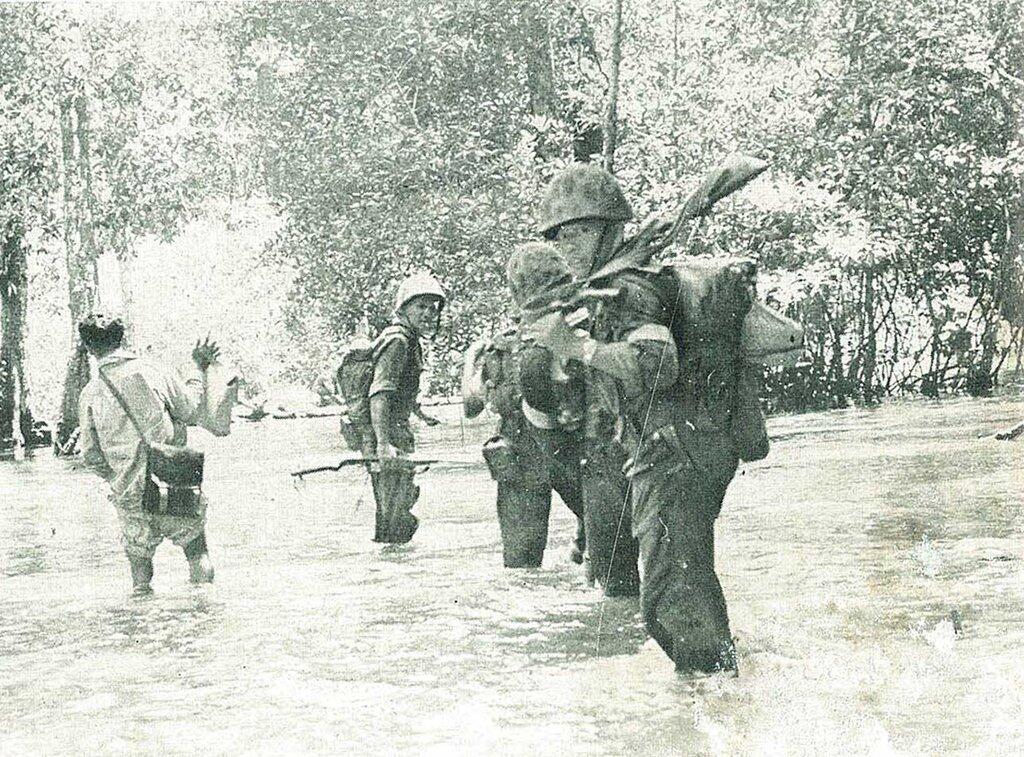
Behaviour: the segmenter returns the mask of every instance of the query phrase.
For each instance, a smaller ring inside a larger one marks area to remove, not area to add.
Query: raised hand
[[[197,340],[192,352],[192,359],[200,369],[205,371],[212,363],[216,362],[219,355],[219,348],[216,342],[211,341],[210,336],[209,335],[202,341]]]

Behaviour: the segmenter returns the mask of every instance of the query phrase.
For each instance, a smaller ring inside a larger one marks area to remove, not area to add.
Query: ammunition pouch
[[[495,435],[486,441],[483,446],[483,456],[492,478],[497,482],[507,482],[515,479],[518,474],[516,456],[507,439],[500,435]]]

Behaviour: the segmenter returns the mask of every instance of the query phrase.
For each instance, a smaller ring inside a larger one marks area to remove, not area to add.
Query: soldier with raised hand
[[[155,443],[184,447],[188,425],[209,425],[203,416],[208,401],[206,372],[218,357],[218,347],[208,340],[196,344],[191,356],[198,371],[188,376],[138,356],[123,347],[124,327],[120,320],[95,313],[78,325],[83,347],[95,358],[98,375],[92,377],[80,395],[81,447],[83,463],[108,483],[121,529],[122,541],[130,566],[135,594],[150,594],[155,549],[167,538],[182,549],[189,565],[191,581],[208,584],[215,577],[206,539],[206,497],[191,488],[165,488],[158,485],[150,468],[146,445]],[[229,421],[211,429],[220,436],[228,433]]]
[[[530,395],[531,386],[523,387],[520,381],[521,363],[537,359],[538,348],[522,343],[517,327],[491,340],[482,353],[482,377],[488,388],[489,405],[500,416],[498,434],[485,444],[484,455],[497,486],[497,510],[503,545],[503,561],[506,568],[540,567],[546,549],[552,490],[556,491],[579,520],[571,557],[575,563],[582,562],[585,545],[580,469],[581,439],[578,426],[565,422],[565,409],[545,386],[539,388],[540,398]],[[528,324],[564,293],[571,280],[568,269],[552,245],[545,243],[530,243],[515,249],[507,264],[507,278],[520,324]]]
[[[438,281],[427,273],[415,273],[401,282],[396,295],[393,321],[378,337],[373,346],[373,377],[368,392],[372,433],[366,446],[367,453],[378,460],[371,467],[371,477],[376,504],[376,520],[374,541],[389,543],[407,543],[418,529],[418,520],[410,511],[419,495],[419,488],[415,485],[412,466],[403,459],[415,450],[415,442],[408,418],[418,410],[418,398],[423,360],[420,339],[433,337],[438,329],[442,310],[446,302],[446,294]]]

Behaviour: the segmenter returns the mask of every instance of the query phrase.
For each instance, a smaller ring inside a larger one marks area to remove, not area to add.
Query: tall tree
[[[17,448],[32,438],[33,421],[24,358],[29,280],[27,270],[29,247],[25,232],[46,226],[49,220],[46,199],[49,183],[45,109],[41,102],[47,91],[40,85],[43,69],[41,63],[47,29],[45,19],[34,6],[1,6],[0,25],[7,31],[0,39],[0,68],[5,74],[0,80],[0,148],[5,158],[0,165],[0,447],[13,443]]]
[[[622,50],[623,0],[614,0],[614,8],[613,13],[614,19],[611,33],[610,52],[608,98],[604,132],[603,163],[605,170],[614,173],[614,163],[618,134],[618,106]]]
[[[33,437],[33,421],[28,395],[28,388],[24,366],[24,343],[28,295],[28,283],[25,247],[17,219],[11,219],[0,236],[0,449],[10,443],[17,450]]]

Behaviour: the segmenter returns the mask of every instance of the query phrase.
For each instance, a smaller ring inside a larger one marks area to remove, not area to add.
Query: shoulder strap
[[[378,342],[384,342],[389,341],[396,337],[400,336],[408,340],[414,338],[410,329],[402,324],[398,323],[392,323],[382,330],[377,339]]]
[[[387,346],[397,339],[402,339],[408,344],[415,342],[415,337],[408,328],[400,324],[392,324],[383,329],[374,342],[373,347],[373,356],[375,360],[377,359]]]
[[[139,436],[141,441],[148,446],[148,441],[138,421],[121,393],[114,386],[101,367],[97,367],[97,371],[101,379],[105,384],[110,392],[121,407],[128,417],[134,429]]]

